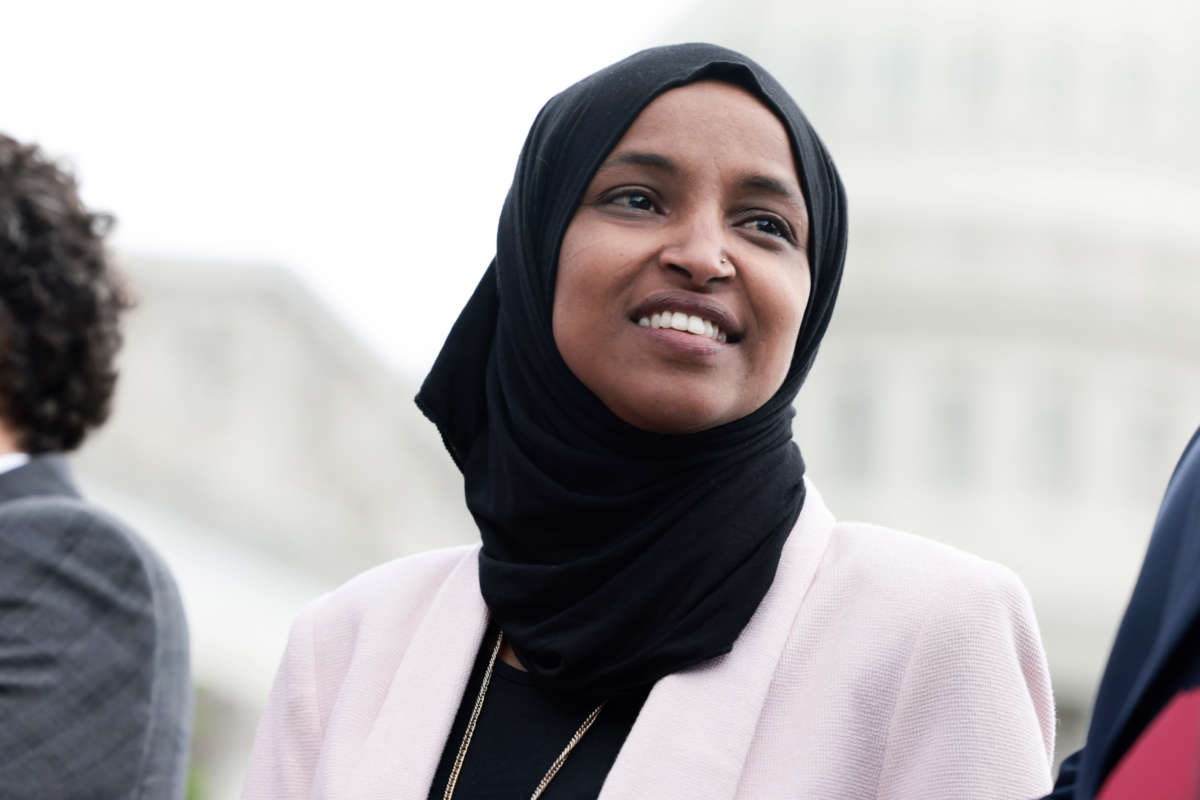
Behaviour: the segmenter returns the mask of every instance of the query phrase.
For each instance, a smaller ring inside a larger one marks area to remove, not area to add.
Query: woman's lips
[[[661,290],[651,294],[642,301],[630,316],[630,321],[653,330],[669,330],[703,338],[719,343],[735,343],[740,337],[740,327],[733,315],[721,304],[709,297],[679,290]]]
[[[698,358],[708,358],[719,354],[732,346],[711,338],[672,328],[656,328],[641,326],[641,331],[656,345],[674,357]]]
[[[720,327],[709,320],[696,315],[691,315],[678,311],[655,312],[648,317],[644,316],[637,321],[640,326],[655,329],[670,329],[704,337],[723,343],[727,342],[727,335]]]

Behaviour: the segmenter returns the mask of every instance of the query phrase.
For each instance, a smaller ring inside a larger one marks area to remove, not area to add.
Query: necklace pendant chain
[[[500,631],[487,665],[476,700],[467,724],[464,735],[451,770],[443,796],[443,800],[451,800],[471,741],[492,675],[495,663],[503,643],[503,631]],[[592,726],[605,704],[601,703],[587,717],[573,735],[539,783],[532,794],[530,800],[538,800],[561,768],[572,751]]]

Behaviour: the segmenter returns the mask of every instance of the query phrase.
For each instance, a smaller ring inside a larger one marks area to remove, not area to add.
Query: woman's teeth
[[[661,328],[669,328],[703,336],[723,343],[727,341],[727,335],[715,324],[699,317],[678,312],[664,311],[640,318],[637,323],[642,327]]]

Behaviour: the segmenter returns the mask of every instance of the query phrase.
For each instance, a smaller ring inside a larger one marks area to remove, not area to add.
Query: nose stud
[[[725,264],[727,263],[727,259],[723,254],[720,258],[720,262],[721,264]]]

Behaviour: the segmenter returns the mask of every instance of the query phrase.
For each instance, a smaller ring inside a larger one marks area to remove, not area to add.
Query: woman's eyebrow
[[[778,196],[806,213],[807,207],[801,194],[784,182],[768,176],[759,174],[751,174],[742,179],[741,186],[744,190],[753,190],[764,191]]]
[[[611,168],[624,165],[630,165],[654,168],[672,174],[678,172],[678,168],[675,163],[665,156],[653,153],[633,151],[626,151],[615,154],[605,161],[596,171],[599,172]]]

